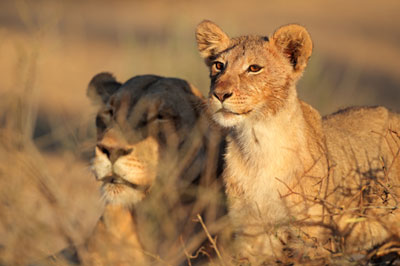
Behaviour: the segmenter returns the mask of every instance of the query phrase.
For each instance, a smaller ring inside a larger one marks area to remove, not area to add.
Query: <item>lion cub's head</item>
[[[88,96],[101,105],[96,118],[97,138],[93,168],[97,180],[102,181],[102,190],[103,196],[108,203],[119,204],[130,207],[142,200],[151,188],[160,170],[160,165],[173,164],[180,160],[179,155],[190,137],[199,115],[197,108],[202,102],[200,93],[183,80],[172,78],[163,78],[158,76],[148,75],[134,77],[123,84],[118,83],[110,73],[100,73],[91,80],[88,89]]]
[[[209,21],[203,21],[197,26],[196,37],[199,51],[210,68],[211,85],[208,104],[213,119],[223,126],[228,127],[235,126],[245,121],[262,119],[276,113],[285,106],[288,98],[295,98],[296,94],[294,86],[304,70],[312,51],[312,44],[310,36],[304,27],[297,25],[289,25],[279,28],[271,37],[259,36],[244,36],[236,38],[230,38],[216,25]]]

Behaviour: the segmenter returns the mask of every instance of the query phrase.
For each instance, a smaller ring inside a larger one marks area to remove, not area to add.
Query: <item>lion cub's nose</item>
[[[119,157],[127,155],[131,153],[133,149],[129,148],[124,148],[112,146],[108,146],[101,144],[97,144],[98,149],[107,156],[111,163],[114,163]]]
[[[214,92],[213,94],[221,103],[225,101],[227,99],[232,96],[232,93],[220,92]]]

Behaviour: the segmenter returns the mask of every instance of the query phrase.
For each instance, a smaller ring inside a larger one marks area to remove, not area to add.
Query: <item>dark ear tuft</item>
[[[111,95],[112,95],[121,87],[121,83],[117,82],[115,78],[111,74],[106,72],[102,72],[94,76],[90,82],[88,86],[87,93],[88,96],[94,103],[99,104],[97,103],[103,104],[107,103]]]
[[[289,24],[291,25],[284,26],[276,30],[271,39],[276,48],[286,56],[289,60],[295,72],[302,73],[307,65],[309,57],[311,56],[312,50],[312,43],[311,38],[309,34],[305,28],[299,25],[293,24]]]

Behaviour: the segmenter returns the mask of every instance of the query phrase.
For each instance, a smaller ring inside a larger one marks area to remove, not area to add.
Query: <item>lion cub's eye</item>
[[[218,71],[222,71],[224,68],[224,64],[221,62],[217,61],[213,63],[214,68]]]
[[[250,65],[248,69],[249,72],[251,72],[255,73],[261,71],[262,67],[257,65]]]

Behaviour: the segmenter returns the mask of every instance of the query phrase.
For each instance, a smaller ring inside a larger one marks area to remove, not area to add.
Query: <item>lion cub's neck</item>
[[[285,189],[303,169],[303,163],[300,159],[306,150],[306,137],[305,132],[306,124],[303,115],[301,105],[294,91],[284,107],[274,115],[259,121],[246,121],[241,125],[232,130],[231,138],[226,156],[227,166],[225,173],[225,179],[227,186],[227,193],[230,199],[232,209],[237,209],[241,214],[243,209],[258,211],[264,218],[276,220],[280,220],[285,214],[282,210],[282,205],[280,197],[280,193],[284,194]]]
[[[261,163],[265,166],[265,162],[260,161],[259,155],[267,156],[263,158],[265,159],[279,158],[280,154],[293,152],[292,148],[296,148],[300,145],[299,141],[304,140],[302,130],[304,127],[304,120],[301,114],[301,109],[300,104],[297,99],[292,100],[288,105],[277,113],[265,119],[253,121],[245,121],[242,125],[238,126],[233,130],[231,135],[233,140],[238,146],[240,149],[240,154],[244,159],[250,163]]]

